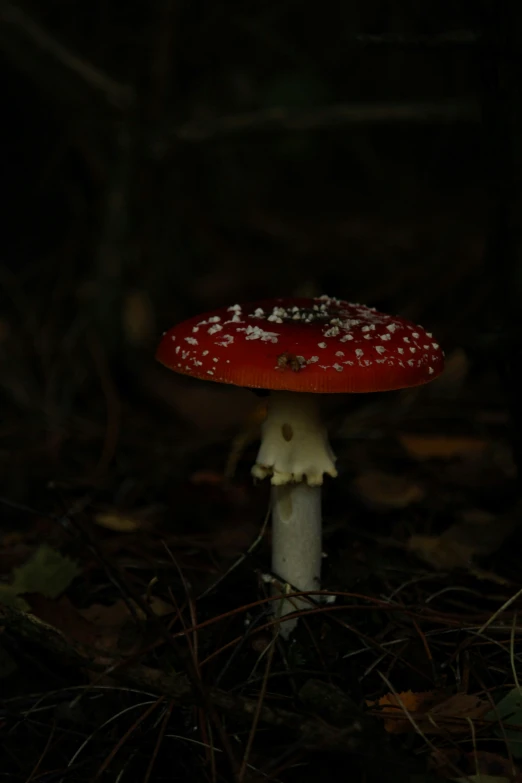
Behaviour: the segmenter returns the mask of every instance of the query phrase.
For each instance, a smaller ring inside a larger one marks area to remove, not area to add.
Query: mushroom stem
[[[285,392],[274,392],[271,396],[266,419],[263,425],[261,445],[252,473],[257,478],[271,477],[272,489],[272,516],[273,520],[272,571],[283,581],[301,591],[314,591],[320,588],[320,578],[322,551],[321,487],[324,473],[336,477],[335,460],[321,416],[319,404],[321,395]],[[285,600],[275,606],[276,615],[281,616],[310,605],[305,598]],[[282,635],[287,637],[296,625],[296,621],[286,621],[281,628]]]
[[[302,482],[297,484],[290,484],[272,487],[272,571],[279,579],[301,591],[314,591],[320,589],[322,545],[321,487],[311,487]],[[276,614],[282,617],[299,609],[310,608],[310,603],[304,598],[291,598],[276,604]],[[297,619],[285,621],[281,627],[281,635],[286,639],[297,625]]]
[[[273,392],[270,397],[266,418],[262,430],[261,446],[251,473],[257,478],[271,477],[271,484],[278,485],[304,481],[310,486],[322,485],[324,473],[334,477],[338,474],[335,468],[335,457],[330,446],[325,425],[322,420],[319,404],[320,395],[288,392]]]

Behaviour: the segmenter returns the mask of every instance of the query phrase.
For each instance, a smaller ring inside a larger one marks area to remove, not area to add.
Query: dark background
[[[237,426],[247,404],[244,395],[227,390],[190,387],[154,366],[153,353],[161,331],[186,316],[229,302],[271,295],[326,293],[404,314],[430,325],[448,350],[463,343],[474,350],[491,340],[486,333],[502,320],[519,271],[515,239],[497,236],[519,195],[509,173],[517,168],[516,60],[510,49],[516,5],[467,2],[323,2],[319,7],[292,2],[163,2],[123,4],[104,2],[45,2],[22,8],[0,3],[0,76],[2,87],[2,269],[0,274],[3,437],[2,475],[15,495],[36,491],[33,479],[114,481],[114,471],[139,471],[144,448],[164,457],[167,442],[194,428],[211,441]],[[117,436],[99,465],[109,401]],[[494,244],[493,261],[487,266],[487,243]],[[501,317],[490,313],[502,300]]]

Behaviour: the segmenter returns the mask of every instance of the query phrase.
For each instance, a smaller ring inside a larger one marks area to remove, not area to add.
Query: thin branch
[[[375,35],[363,34],[358,35],[354,38],[358,43],[375,46],[386,46],[420,48],[438,48],[464,46],[472,46],[482,43],[482,37],[480,33],[473,30],[454,30],[432,35],[407,35],[391,33],[373,34]]]
[[[131,87],[120,83],[104,73],[89,62],[81,58],[58,41],[24,11],[6,0],[0,0],[0,50],[18,67],[23,69],[36,81],[47,82],[46,86],[61,93],[64,88],[77,100],[78,85],[94,93],[112,107],[121,110],[129,109],[134,100],[134,92]]]
[[[207,140],[217,136],[230,135],[249,132],[298,131],[337,127],[406,124],[422,124],[420,125],[478,122],[480,118],[479,108],[473,100],[412,103],[385,102],[380,103],[334,104],[301,111],[297,111],[283,107],[274,107],[270,109],[188,122],[174,129],[168,135],[182,141],[195,142]]]
[[[522,233],[520,219],[522,208],[522,91],[521,86],[522,64],[522,11],[518,0],[507,0],[499,4],[492,1],[482,3],[484,32],[488,46],[483,49],[480,63],[482,82],[481,98],[484,124],[482,164],[486,166],[486,185],[488,189],[490,212],[485,258],[485,277],[489,287],[488,316],[490,333],[497,339],[490,341],[490,354],[502,381],[511,419],[509,431],[514,457],[518,470],[519,492],[522,492],[522,417],[517,389],[520,385],[520,370],[522,355],[522,319],[520,311],[520,299],[522,295],[522,279],[520,273],[522,258]]]
[[[61,632],[34,616],[6,606],[0,606],[0,624],[5,627],[5,632],[51,651],[56,659],[93,671],[102,672],[110,668],[110,676],[115,679],[170,699],[176,704],[189,706],[202,705],[201,695],[191,683],[185,674],[165,674],[159,670],[140,665],[129,664],[123,659],[116,660],[113,655],[89,648],[69,639]],[[208,699],[215,708],[240,721],[251,723],[254,714],[260,723],[289,731],[301,738],[311,747],[328,747],[339,751],[350,752],[364,744],[363,728],[365,719],[355,719],[338,728],[315,718],[306,716],[275,706],[259,705],[257,700],[230,693],[212,686],[207,689]]]

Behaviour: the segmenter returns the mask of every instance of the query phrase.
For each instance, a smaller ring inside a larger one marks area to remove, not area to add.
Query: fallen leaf
[[[6,584],[0,584],[0,604],[18,609],[22,611],[29,611],[29,606],[25,600],[17,594],[12,585]]]
[[[116,602],[111,605],[94,604],[87,608],[79,610],[79,614],[90,622],[98,626],[112,628],[120,626],[133,616],[126,602],[119,598]],[[153,597],[147,601],[148,605],[154,614],[159,617],[164,616],[173,612],[173,608],[171,604],[158,597]],[[142,620],[146,620],[146,615],[136,603],[132,602],[136,617]]]
[[[384,718],[384,729],[390,733],[402,733],[414,730],[412,723],[405,715],[405,711],[410,714],[415,723],[424,734],[454,733],[469,732],[469,726],[468,719],[475,720],[483,719],[485,715],[490,709],[490,702],[478,696],[461,693],[454,694],[450,696],[436,692],[426,692],[416,693],[409,691],[398,694],[388,693],[376,702],[367,702],[368,706],[379,707],[377,717]]]
[[[487,448],[487,442],[479,438],[459,436],[452,436],[433,434],[398,433],[398,438],[400,442],[410,455],[420,460],[426,460],[435,458],[442,459],[450,459],[472,453],[481,453]]]
[[[96,524],[107,529],[117,532],[134,532],[141,528],[141,523],[138,519],[126,514],[121,514],[117,512],[108,512],[106,513],[99,513],[93,518]]]
[[[487,720],[494,721],[497,725],[492,727],[494,732],[498,737],[506,739],[509,750],[513,757],[518,759],[522,758],[522,689],[514,688],[505,695],[496,705],[495,710],[492,710],[485,716]],[[500,720],[502,725],[497,724]]]
[[[460,568],[476,571],[473,565],[473,560],[493,553],[498,549],[517,524],[517,515],[512,513],[501,516],[492,515],[479,509],[472,509],[462,513],[459,521],[452,525],[438,537],[419,535],[412,535],[408,541],[407,548],[435,568],[442,570],[450,570]]]
[[[78,643],[94,647],[96,639],[96,631],[94,626],[83,617],[66,596],[62,596],[58,599],[52,600],[40,594],[36,593],[28,596],[28,600],[30,604],[30,612],[44,622],[60,631]]]
[[[451,720],[462,721],[461,730],[469,730],[469,725],[466,723],[467,719],[478,720],[483,719],[490,708],[490,701],[477,695],[461,693],[456,693],[433,707],[430,711],[430,716],[437,722]]]
[[[441,536],[437,537],[420,535],[412,535],[407,543],[408,549],[433,567],[439,570],[451,570],[461,568],[470,569],[475,552],[472,542],[468,545],[454,541],[447,537]]]
[[[148,604],[150,608],[156,616],[161,617],[171,614],[174,610],[172,604],[158,597],[154,596],[152,598],[146,599]]]
[[[387,732],[392,733],[402,733],[413,730],[412,724],[405,715],[405,711],[411,714],[419,712],[423,706],[426,710],[431,705],[435,703],[436,699],[435,693],[431,691],[415,693],[410,690],[396,694],[389,692],[376,701],[366,701],[367,706],[371,708],[378,708],[376,716],[384,719],[384,727]]]
[[[100,604],[93,604],[85,609],[77,610],[80,615],[89,622],[101,628],[110,628],[119,627],[132,616],[126,604],[122,599],[118,599],[114,604],[108,606]]]
[[[57,600],[51,600],[39,594],[28,596],[31,612],[41,620],[62,632],[68,637],[79,643],[95,649],[101,655],[107,652],[131,653],[142,640],[142,626],[136,623],[125,603],[121,599],[111,606],[95,605],[83,610],[77,609],[65,595]]]
[[[487,448],[479,452],[469,452],[458,459],[448,463],[445,470],[445,478],[449,483],[459,487],[475,488],[479,486],[486,488],[497,488],[501,490],[505,486],[505,482],[516,477],[517,471],[511,447],[501,441],[492,441],[488,443]]]
[[[407,507],[422,500],[425,495],[423,488],[409,478],[401,476],[388,474],[377,470],[372,470],[361,474],[352,481],[352,488],[361,500],[367,505],[373,508],[392,508],[399,509]]]
[[[47,545],[43,544],[36,551],[28,561],[18,568],[13,569],[12,589],[16,595],[22,595],[28,593],[38,593],[49,598],[56,598],[68,588],[71,583],[81,572],[77,563]]]
[[[207,485],[221,487],[226,480],[225,475],[216,471],[207,469],[208,470],[199,470],[194,472],[190,477],[190,482],[196,486]]]

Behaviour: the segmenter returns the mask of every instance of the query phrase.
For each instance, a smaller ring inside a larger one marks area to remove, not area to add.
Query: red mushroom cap
[[[431,334],[408,320],[383,314],[369,307],[323,296],[318,298],[279,298],[222,308],[184,321],[164,334],[155,357],[163,364],[174,371],[202,379],[254,388],[320,393],[353,393],[392,390],[420,385],[431,381],[442,372],[444,365],[443,352]]]

